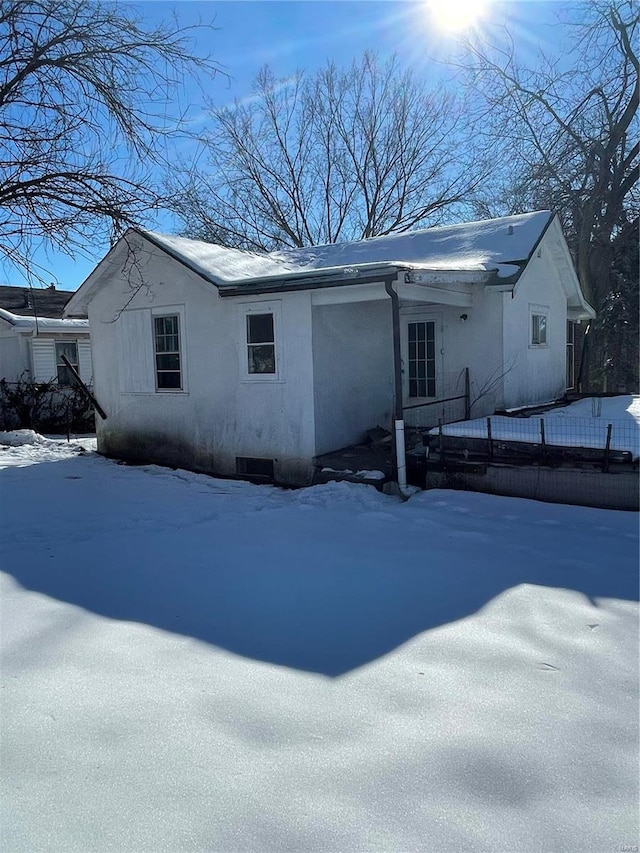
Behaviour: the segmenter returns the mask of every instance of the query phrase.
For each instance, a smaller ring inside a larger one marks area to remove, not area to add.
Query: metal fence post
[[[470,420],[470,382],[469,369],[467,366],[465,369],[465,420]]]
[[[609,471],[609,459],[611,440],[612,429],[612,425],[610,422],[607,427],[607,431],[605,448],[603,468],[604,473]]]

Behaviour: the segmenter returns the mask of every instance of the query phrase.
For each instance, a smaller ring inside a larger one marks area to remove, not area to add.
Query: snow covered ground
[[[148,853],[191,851],[489,851],[551,853],[620,850],[637,843],[638,753],[638,519],[632,514],[459,492],[425,491],[405,503],[364,486],[336,483],[294,492],[153,467],[124,467],[90,452],[91,444],[36,439],[24,445],[19,438],[0,450],[2,641],[2,850]]]
[[[513,441],[538,444],[542,441],[540,421],[544,419],[545,439],[547,444],[566,447],[582,447],[602,449],[606,446],[608,424],[612,426],[610,441],[611,449],[631,452],[633,458],[638,459],[640,455],[640,396],[620,395],[607,398],[587,398],[526,418],[498,416],[491,416],[491,433],[494,440]],[[487,417],[443,425],[442,431],[444,435],[487,438]],[[437,426],[430,431],[434,435],[440,431]]]

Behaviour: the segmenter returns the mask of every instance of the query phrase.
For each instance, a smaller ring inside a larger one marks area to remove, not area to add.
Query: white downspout
[[[407,484],[406,475],[405,433],[404,429],[405,425],[403,419],[394,420],[395,432],[396,461],[398,486],[403,495]]]
[[[385,279],[385,289],[391,300],[392,308],[393,342],[394,372],[394,431],[396,458],[396,475],[399,495],[406,501],[411,495],[413,491],[407,490],[406,473],[405,434],[405,424],[403,416],[402,377],[400,333],[399,300],[397,292],[393,289],[393,276]]]

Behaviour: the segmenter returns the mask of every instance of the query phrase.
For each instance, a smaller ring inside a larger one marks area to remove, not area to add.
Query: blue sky
[[[229,76],[219,76],[203,85],[204,91],[219,105],[250,95],[254,75],[265,64],[269,64],[278,76],[288,77],[300,69],[311,73],[329,59],[346,66],[366,50],[375,50],[383,57],[395,53],[417,74],[434,80],[450,74],[446,61],[456,52],[457,37],[437,29],[424,2],[373,0],[297,0],[244,2],[240,0],[223,0],[195,2],[157,2],[136,3],[142,15],[153,24],[174,15],[182,26],[213,21],[217,31],[203,30],[197,41],[198,52],[211,54]],[[479,26],[498,26],[506,22],[522,59],[532,61],[541,48],[553,52],[558,49],[562,31],[553,25],[559,4],[549,0],[511,0],[488,5]],[[73,260],[62,254],[42,255],[37,260],[53,272],[49,279],[62,289],[75,290],[105,253],[107,246],[87,247],[87,257]],[[203,95],[194,88],[190,110],[194,124],[203,119]],[[20,271],[5,264],[0,270],[0,280],[14,284],[23,283]],[[147,224],[160,230],[171,231],[172,221],[167,217]],[[449,0],[454,6],[464,0]]]

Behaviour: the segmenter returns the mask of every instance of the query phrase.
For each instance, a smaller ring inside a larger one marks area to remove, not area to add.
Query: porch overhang
[[[400,299],[407,302],[451,305],[457,307],[472,307],[473,287],[485,283],[490,273],[480,269],[422,269],[396,262],[381,264],[362,264],[357,266],[299,272],[273,277],[217,285],[221,298],[307,290],[311,291],[312,305],[326,305],[387,300],[386,282],[393,281]]]
[[[471,292],[467,292],[460,290],[451,290],[432,286],[406,283],[402,283],[398,285],[397,291],[400,301],[420,302],[470,308],[473,303],[473,296]]]
[[[479,270],[405,270],[397,269],[399,274],[395,282],[396,291],[401,302],[436,304],[470,308],[473,302],[473,287],[486,281],[490,273]],[[389,297],[382,280],[376,282],[344,284],[314,291],[312,295],[312,304],[317,305],[324,305],[383,300]]]
[[[399,299],[403,302],[450,305],[457,307],[472,308],[473,296],[470,291],[459,289],[448,289],[441,287],[403,282],[398,282],[396,286]],[[388,296],[383,281],[364,285],[349,285],[314,291],[312,295],[312,305],[327,305],[387,300]]]

